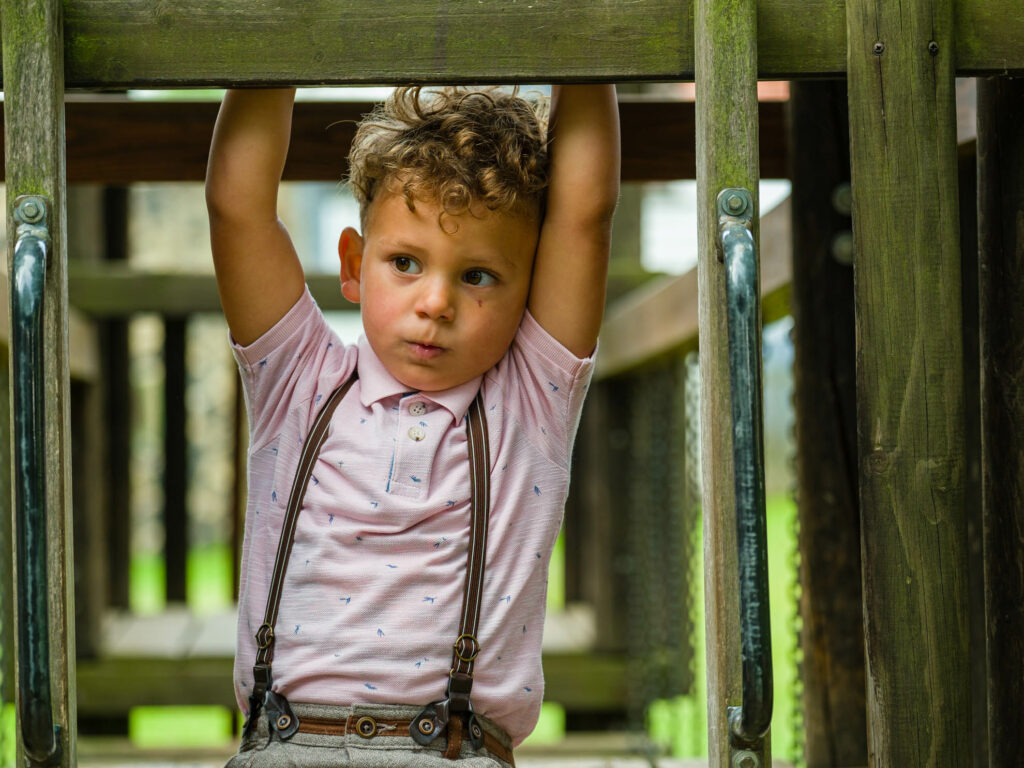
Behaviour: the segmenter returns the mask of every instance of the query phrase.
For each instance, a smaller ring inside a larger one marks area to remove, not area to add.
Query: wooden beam
[[[236,708],[232,682],[233,660],[229,657],[151,658],[107,658],[80,662],[77,673],[78,705],[83,716],[126,714],[134,706],[215,705]],[[575,652],[545,652],[543,656],[545,680],[545,700],[559,703],[567,709],[577,711],[616,711],[622,709],[627,698],[626,658],[622,655]]]
[[[78,311],[93,317],[122,317],[137,313],[155,313],[171,315],[185,315],[204,312],[222,312],[216,285],[215,277],[212,273],[174,273],[143,271],[129,267],[109,265],[100,267],[75,264],[69,282],[69,300]],[[358,307],[341,298],[338,275],[318,274],[307,274],[306,280],[317,303],[324,311],[358,311]]]
[[[115,184],[149,181],[203,181],[218,103],[205,102],[128,101],[118,98],[98,101],[71,101],[66,105],[67,173],[69,182]],[[636,100],[620,101],[623,181],[666,181],[695,178],[694,107],[693,102]],[[371,102],[299,102],[294,107],[292,138],[283,177],[287,181],[310,181],[339,182],[347,172],[347,157],[357,121],[374,107]],[[760,149],[764,176],[784,179],[788,169],[783,102],[763,102],[759,104],[760,126]],[[3,106],[0,102],[0,129],[3,123]]]
[[[669,355],[696,348],[699,327],[698,306],[698,275],[695,269],[682,275],[658,279],[634,290],[609,307],[602,329],[595,375],[598,380],[617,375]],[[791,205],[788,198],[762,218],[761,283],[762,319],[766,324],[789,314],[791,270]]]
[[[538,0],[515,3],[493,0],[453,4],[440,0],[398,0],[384,4],[371,0],[282,4],[267,0],[188,0],[172,3],[141,3],[134,0],[69,0],[64,6],[68,87],[78,88],[139,88],[281,83],[334,84],[424,82],[511,82],[665,80],[692,80],[694,69],[693,26],[695,0],[639,0],[595,3],[588,0]],[[812,75],[842,75],[846,70],[846,40],[843,4],[834,0],[761,0],[757,13],[758,76],[773,79]],[[962,74],[1024,71],[1024,15],[1017,0],[957,0],[958,42],[956,68]]]
[[[49,705],[54,727],[53,752],[50,756],[26,754],[24,737],[30,726],[22,720],[16,731],[17,762],[22,765],[74,766],[77,721],[75,688],[73,527],[70,485],[70,413],[68,335],[64,114],[64,41],[60,0],[1,0],[4,96],[8,113],[4,129],[7,213],[7,275],[13,275],[15,245],[14,206],[19,196],[29,194],[42,197],[48,209],[46,217],[49,240],[42,297],[43,305],[41,366],[34,374],[43,378],[44,434],[32,437],[45,443],[42,504],[46,523],[46,613],[50,684]],[[26,670],[16,665],[18,712],[25,704],[19,687]],[[50,734],[41,734],[37,749],[50,751]],[[18,386],[17,371],[11,366],[11,390]],[[28,608],[20,605],[16,621],[20,622]],[[18,417],[11,402],[12,422]],[[24,576],[15,571],[15,583]]]
[[[1024,138],[1020,129],[1024,114],[1024,81],[995,79],[979,81],[978,137],[980,280],[982,465],[988,680],[989,759],[992,766],[1014,764],[1024,752],[1024,730],[1020,726],[1020,714],[1024,709],[1024,613],[1024,346],[1024,158]]]
[[[904,0],[900,3],[848,0],[849,68],[848,76],[856,279],[857,405],[870,758],[872,766],[937,765],[964,768],[970,765],[970,692],[967,590],[966,524],[963,493],[964,421],[960,255],[954,85],[954,0]]]
[[[701,447],[705,604],[708,751],[710,768],[733,766],[733,730],[729,722],[728,707],[742,704],[742,683],[740,673],[741,639],[733,444],[732,398],[730,389],[726,270],[719,256],[716,199],[723,188],[745,188],[751,195],[754,248],[758,242],[759,188],[758,123],[757,115],[758,9],[757,0],[695,0],[695,81],[698,100],[696,125],[697,165],[699,340],[701,383]],[[769,740],[761,737],[749,749],[756,751],[761,766],[770,764]]]
[[[792,303],[794,322],[794,396],[801,594],[800,598],[805,756],[807,768],[867,765],[867,745],[856,429],[855,355],[852,252],[842,250],[850,237],[848,115],[846,85],[841,80],[791,84],[791,141],[802,150],[792,155]],[[769,239],[762,229],[762,243]]]

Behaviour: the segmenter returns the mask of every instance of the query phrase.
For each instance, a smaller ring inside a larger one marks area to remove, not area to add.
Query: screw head
[[[38,199],[30,197],[22,201],[18,207],[18,212],[19,216],[25,223],[32,224],[40,221],[43,217],[45,210],[43,205]]]
[[[937,42],[933,40],[928,43],[927,48],[931,56],[936,56],[939,52],[939,46]]]
[[[742,196],[737,193],[731,193],[726,198],[724,202],[725,209],[730,213],[735,215],[740,213],[745,209],[746,204]]]
[[[748,750],[739,750],[732,755],[732,768],[759,768],[760,764],[757,754]]]
[[[885,44],[881,41],[876,41],[873,45],[873,53],[877,56],[883,55],[885,48]]]

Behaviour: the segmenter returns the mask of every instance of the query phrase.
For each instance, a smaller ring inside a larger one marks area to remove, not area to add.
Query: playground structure
[[[75,764],[70,372],[88,370],[69,346],[64,91],[235,85],[429,82],[696,81],[697,103],[691,112],[699,193],[701,255],[697,322],[687,313],[696,294],[691,275],[609,317],[602,348],[602,378],[655,365],[695,344],[699,330],[710,765],[760,765],[769,757],[759,723],[751,732],[730,724],[729,707],[744,704],[756,689],[743,688],[725,264],[719,257],[720,219],[752,214],[746,227],[756,245],[757,184],[763,169],[790,148],[793,265],[760,281],[776,289],[760,310],[789,305],[795,315],[808,765],[1012,765],[1024,751],[1020,681],[1024,679],[1024,432],[1021,339],[1024,236],[1024,9],[1011,0],[905,0],[890,7],[868,1],[483,2],[467,8],[442,1],[295,5],[220,0],[210,4],[4,0],[1,7],[9,258],[13,262],[17,227],[47,224],[40,363],[44,580],[18,598],[19,620],[45,615],[46,669],[17,665],[37,694],[44,678],[49,697],[20,697],[19,745],[31,765]],[[637,132],[625,142],[624,169],[656,179],[686,137],[686,106],[623,106],[624,128],[635,109]],[[122,154],[134,125],[116,115],[126,104],[68,104],[68,147],[74,146],[74,107],[89,112],[111,133],[78,178],[123,183],[138,179],[144,164],[122,166],[116,178],[105,159]],[[758,114],[757,79],[794,80],[788,137],[779,129],[762,136],[768,115]],[[979,76],[977,145],[957,147],[954,109],[955,76]],[[174,155],[162,172],[197,177],[206,154]],[[121,281],[140,296],[143,278],[99,274],[100,301]],[[733,210],[716,208],[721,190],[748,190],[752,201]],[[855,276],[832,255],[850,227]],[[642,141],[647,164],[630,165],[629,141]],[[832,194],[848,179],[853,182],[848,208]],[[150,124],[185,121],[151,109]],[[177,290],[201,300],[201,292],[179,285]]]

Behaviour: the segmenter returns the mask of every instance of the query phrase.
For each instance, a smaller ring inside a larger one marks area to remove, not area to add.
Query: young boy
[[[293,90],[232,91],[225,96],[213,138],[206,187],[218,287],[244,384],[250,422],[249,492],[242,560],[234,689],[248,720],[233,766],[440,766],[459,758],[468,766],[512,765],[512,751],[536,724],[543,693],[541,650],[547,569],[567,494],[571,448],[589,378],[603,308],[611,219],[618,193],[619,139],[613,86],[554,86],[548,134],[531,104],[504,91],[401,89],[361,124],[352,148],[350,182],[361,207],[360,230],[345,228],[339,239],[341,292],[361,307],[365,337],[347,347],[331,332],[308,292],[296,252],[277,215],[276,194],[289,142]]]

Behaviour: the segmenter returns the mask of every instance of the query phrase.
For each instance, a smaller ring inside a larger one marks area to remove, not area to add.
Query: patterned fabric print
[[[273,687],[291,700],[330,704],[373,703],[425,704],[442,697],[461,606],[469,531],[469,466],[464,416],[476,392],[482,389],[491,449],[491,517],[480,634],[482,649],[476,665],[473,698],[476,709],[506,729],[517,745],[535,726],[544,689],[540,658],[548,562],[559,529],[567,487],[569,455],[593,361],[574,358],[527,314],[510,351],[486,376],[440,393],[411,393],[389,375],[363,338],[357,346],[344,347],[329,329],[308,292],[276,326],[248,348],[234,347],[244,382],[251,427],[249,495],[244,544],[235,681],[239,704],[246,707],[255,647],[252,632],[261,622],[282,519],[302,443],[321,402],[357,366],[360,377],[335,414],[300,513],[278,618]]]

